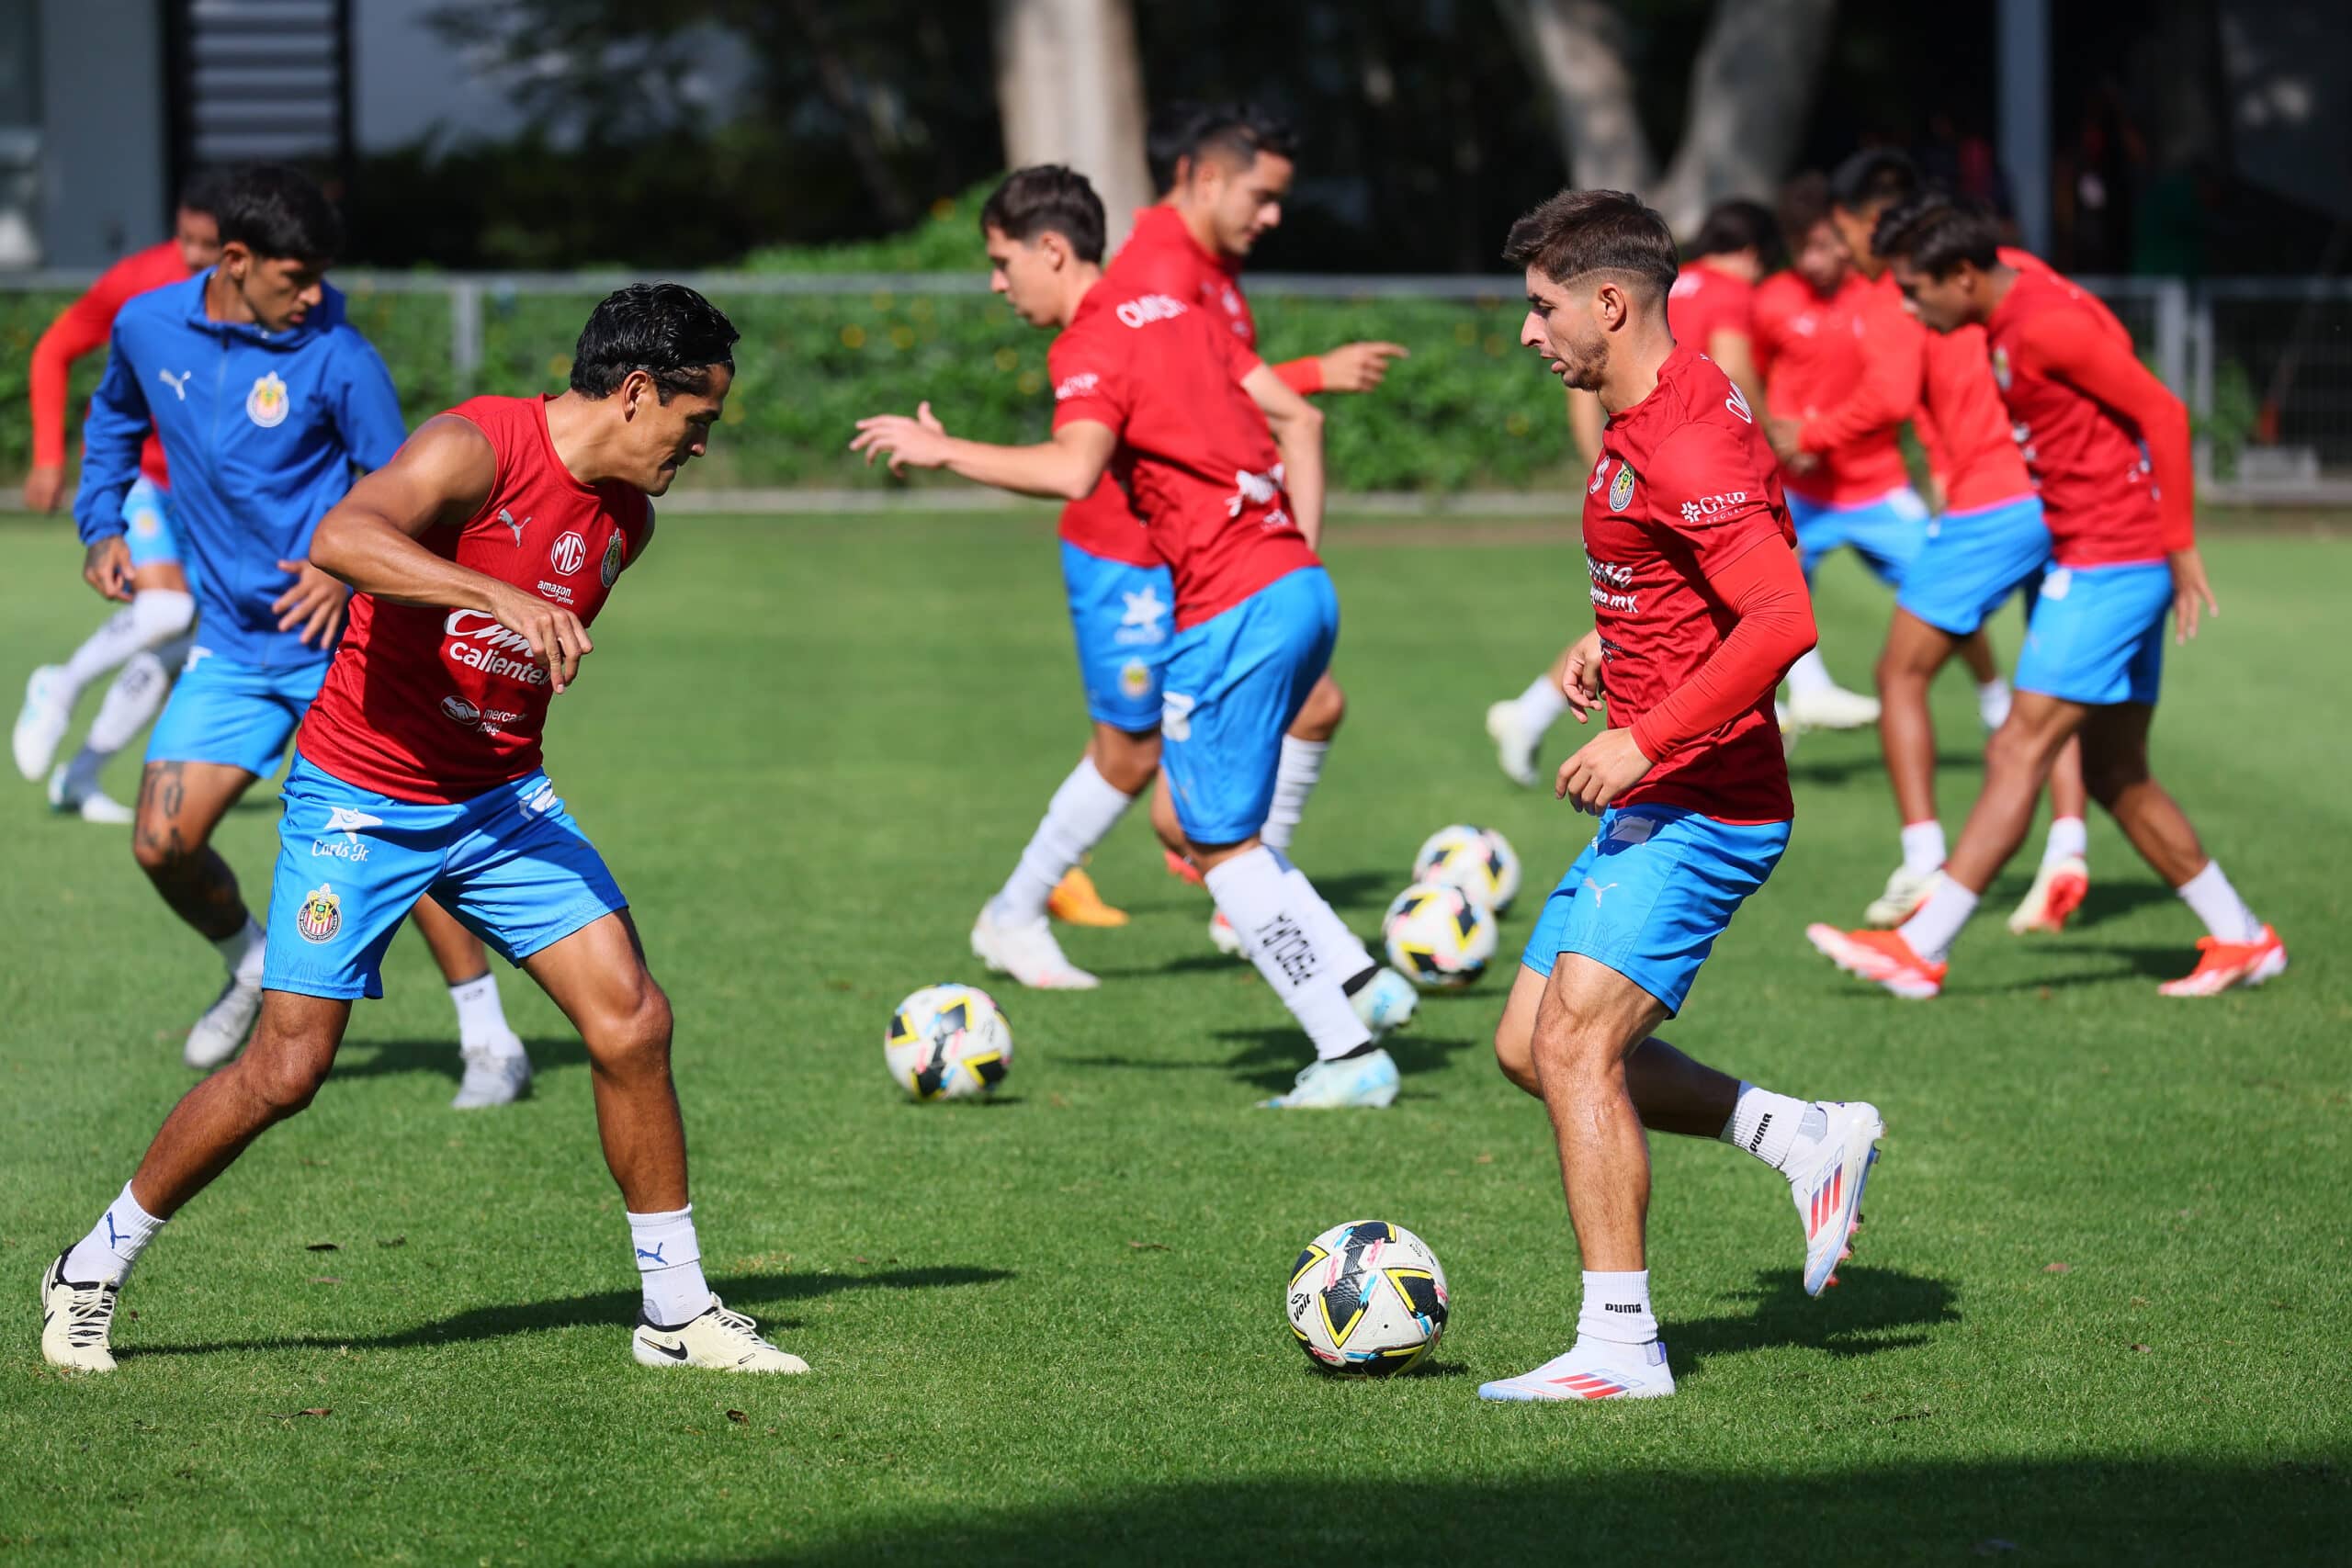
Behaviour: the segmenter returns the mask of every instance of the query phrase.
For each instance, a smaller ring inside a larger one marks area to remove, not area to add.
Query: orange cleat
[[[1202,873],[1187,859],[1171,851],[1163,849],[1165,865],[1169,874],[1195,886],[1204,886],[1204,878]]]
[[[1105,904],[1087,871],[1073,866],[1049,896],[1046,911],[1053,919],[1080,927],[1113,928],[1125,926],[1130,919],[1126,912]]]
[[[2012,933],[2058,932],[2084,901],[2088,892],[2087,866],[2083,858],[2071,856],[2039,868],[2034,880],[2023,900],[2007,920]]]
[[[2266,924],[2254,942],[2225,942],[2209,935],[2199,939],[2199,962],[2189,976],[2159,986],[2160,994],[2169,997],[2209,997],[2239,986],[2256,987],[2284,972],[2288,965],[2288,952],[2273,929]]]
[[[1931,963],[1920,957],[1897,931],[1865,930],[1849,932],[1823,922],[1807,927],[1806,937],[1818,950],[1849,973],[1878,984],[1894,995],[1908,999],[1928,999],[1939,995],[1949,966],[1943,963]]]

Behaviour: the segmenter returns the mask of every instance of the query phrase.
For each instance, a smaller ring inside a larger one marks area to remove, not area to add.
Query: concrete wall
[[[40,263],[50,266],[96,267],[168,234],[163,46],[159,9],[151,0],[38,0],[44,127],[38,159]]]

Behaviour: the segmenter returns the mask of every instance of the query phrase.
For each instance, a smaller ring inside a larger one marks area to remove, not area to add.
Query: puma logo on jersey
[[[158,375],[160,379],[172,388],[179,400],[185,401],[187,385],[193,374],[192,370],[180,372],[176,376],[167,369],[158,369]]]
[[[1606,891],[1616,889],[1621,884],[1613,882],[1607,885],[1600,885],[1588,875],[1583,881],[1582,886],[1592,892],[1596,907],[1600,906],[1603,901]]]
[[[523,541],[524,531],[531,520],[528,516],[518,522],[507,509],[501,507],[496,513],[496,520],[513,531],[515,544],[519,548]]]

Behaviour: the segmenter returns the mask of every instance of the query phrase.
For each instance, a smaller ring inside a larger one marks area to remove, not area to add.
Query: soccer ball
[[[886,1063],[897,1082],[918,1100],[975,1097],[992,1092],[1007,1075],[1013,1057],[1013,1039],[1009,1021],[993,998],[978,987],[943,983],[910,994],[893,1011],[886,1032]]]
[[[1409,1231],[1385,1222],[1367,1221],[1339,1225],[1318,1236],[1297,1257],[1286,1295],[1286,1316],[1302,1348],[1318,1367],[1347,1375],[1387,1376],[1411,1369],[1435,1349],[1450,1314],[1444,1270],[1428,1247]]]
[[[1522,874],[1518,857],[1499,831],[1457,823],[1440,829],[1424,842],[1414,859],[1412,877],[1416,883],[1440,883],[1460,887],[1470,898],[1496,915],[1505,913],[1519,891]]]
[[[1425,988],[1453,988],[1470,985],[1484,973],[1498,945],[1495,918],[1458,886],[1424,881],[1404,890],[1390,906],[1382,925],[1390,964]]]

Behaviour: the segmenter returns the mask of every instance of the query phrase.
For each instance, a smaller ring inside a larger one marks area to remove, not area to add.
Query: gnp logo
[[[444,656],[458,665],[527,685],[545,684],[548,673],[533,659],[527,638],[500,624],[493,616],[480,611],[461,609],[451,612],[445,621],[445,632],[450,639],[443,649]]]
[[[1056,385],[1055,396],[1057,402],[1088,395],[1096,390],[1102,378],[1094,372],[1083,372],[1065,378]]]
[[[1188,308],[1183,302],[1165,295],[1150,293],[1122,302],[1114,309],[1118,319],[1130,328],[1138,329],[1152,322],[1173,319],[1185,313]]]
[[[1681,511],[1684,521],[1692,523],[1719,515],[1730,508],[1747,502],[1749,493],[1742,490],[1703,497],[1696,501],[1682,502]]]

